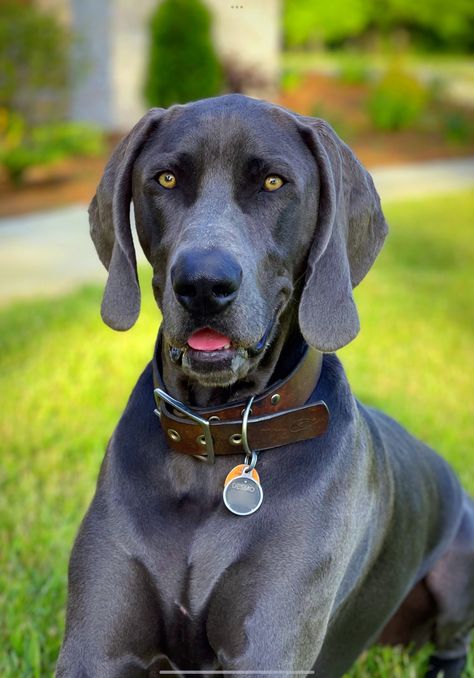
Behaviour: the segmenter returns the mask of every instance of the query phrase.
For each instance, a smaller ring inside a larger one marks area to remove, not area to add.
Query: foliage
[[[367,58],[359,53],[350,51],[341,56],[340,60],[338,76],[341,81],[348,84],[358,84],[368,82],[370,78],[369,65]]]
[[[31,167],[47,165],[73,155],[99,155],[103,150],[103,137],[100,131],[88,124],[72,122],[57,122],[29,127],[21,115],[9,112],[5,109],[0,109],[0,164],[6,171],[12,182],[18,184],[23,180],[25,171]]]
[[[354,129],[352,124],[338,111],[330,110],[320,99],[313,106],[310,112],[310,115],[316,118],[320,118],[328,122],[342,140],[346,141],[346,142],[354,136]]]
[[[428,91],[415,77],[397,67],[391,67],[378,83],[373,86],[367,102],[368,111],[371,121],[376,128],[384,130],[397,130],[409,127],[417,123],[425,110],[428,102]]]
[[[447,140],[454,144],[463,145],[470,141],[474,136],[474,130],[466,115],[459,111],[447,111],[443,117],[444,135]]]
[[[152,15],[150,27],[150,50],[145,89],[145,97],[149,105],[167,107],[175,103],[181,103],[219,94],[222,83],[222,71],[212,43],[210,13],[200,0],[164,0]]]
[[[280,89],[284,92],[290,92],[298,88],[302,84],[303,80],[302,74],[298,70],[290,68],[282,70],[280,77]]]
[[[411,32],[413,41],[426,49],[448,49],[456,52],[463,51],[471,51],[474,47],[474,6],[471,0],[451,0],[447,2],[443,0],[420,0],[416,3],[411,0],[385,0],[383,10],[380,12],[380,3],[375,0],[371,0],[372,8],[372,22],[382,33],[387,34],[396,30]]]
[[[434,50],[471,51],[474,47],[474,6],[471,0],[452,0],[448,4],[442,0],[384,0],[383,4],[376,0],[321,0],[317,3],[312,0],[285,0],[284,9],[284,29],[285,41],[288,47],[336,46],[348,42],[363,42],[375,37],[381,39],[403,33],[418,47]]]
[[[0,312],[0,518],[0,608],[5,612],[0,617],[0,675],[4,678],[52,675],[63,627],[67,561],[74,535],[93,492],[105,446],[140,372],[152,353],[159,317],[150,289],[151,273],[141,274],[143,309],[138,323],[130,333],[114,333],[102,324],[99,314],[102,289],[95,285],[59,299],[18,303]],[[454,465],[468,490],[474,492],[474,420],[472,416],[472,345],[474,338],[472,213],[474,209],[473,192],[385,206],[392,233],[373,271],[355,291],[363,329],[357,339],[340,353],[356,395],[369,404],[382,408],[443,454]],[[411,656],[386,649],[369,652],[350,673],[351,678],[411,678],[422,674],[426,654]],[[449,389],[439,374],[449,366]],[[465,678],[474,678],[473,654]]]
[[[370,4],[367,0],[322,0],[318,2],[311,0],[285,0],[283,21],[285,41],[288,47],[319,46],[324,43],[329,43],[357,35],[367,27],[370,16],[368,8]]]
[[[6,108],[20,112],[30,124],[55,117],[62,106],[67,92],[70,67],[69,50],[70,36],[53,15],[40,11],[34,4],[10,0],[3,0],[0,4],[0,108]]]

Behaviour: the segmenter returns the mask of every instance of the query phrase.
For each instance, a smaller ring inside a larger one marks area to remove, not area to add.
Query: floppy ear
[[[297,123],[301,133],[315,158],[319,173],[319,204],[314,239],[308,258],[306,277],[299,308],[299,322],[302,333],[308,343],[322,351],[328,352],[337,350],[351,341],[359,332],[359,318],[351,291],[366,275],[382,246],[388,229],[380,205],[380,201],[371,177],[348,147],[325,121],[317,119],[298,116]]]
[[[104,322],[112,328],[118,330],[127,330],[136,322],[140,309],[140,290],[138,281],[136,259],[129,217],[132,194],[131,180],[133,165],[144,143],[162,115],[163,109],[154,108],[150,110],[133,128],[129,134],[122,140],[110,158],[89,209],[90,233],[100,259],[109,273],[102,300],[101,313]]]

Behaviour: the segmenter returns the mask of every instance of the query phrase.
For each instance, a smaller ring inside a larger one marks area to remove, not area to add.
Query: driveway
[[[106,273],[98,259],[89,236],[86,205],[77,205],[53,211],[0,219],[0,305],[5,305],[14,299],[58,294],[73,289],[82,284],[93,281],[105,281]],[[371,169],[376,186],[384,202],[435,195],[474,187],[474,158],[469,158]],[[138,260],[145,260],[141,250],[137,248]]]

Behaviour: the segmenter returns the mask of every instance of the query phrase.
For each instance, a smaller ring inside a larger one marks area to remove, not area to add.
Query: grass
[[[0,312],[0,442],[1,448],[0,489],[0,677],[5,678],[43,677],[52,675],[62,633],[68,556],[79,521],[91,498],[105,445],[140,371],[150,357],[159,317],[149,292],[150,274],[141,272],[144,306],[138,325],[128,334],[113,333],[101,323],[98,312],[102,291],[94,285],[59,299],[16,304]],[[366,402],[381,407],[446,456],[456,468],[466,487],[474,493],[472,392],[471,351],[474,337],[473,282],[474,247],[472,237],[473,193],[462,193],[429,200],[386,205],[386,213],[392,228],[389,241],[372,272],[356,292],[363,330],[355,342],[340,352],[356,394]],[[412,657],[398,650],[385,649],[368,652],[349,673],[350,678],[413,678],[421,674],[427,651]],[[474,653],[465,676],[474,678]]]
[[[375,53],[366,53],[362,51],[334,50],[319,51],[291,50],[283,53],[282,58],[282,64],[284,68],[300,73],[311,71],[338,72],[346,66],[348,62],[353,62],[371,72],[378,72],[384,69],[393,57],[393,53],[380,51]],[[443,79],[452,78],[458,78],[466,82],[474,83],[474,64],[468,55],[456,54],[434,54],[410,52],[403,52],[403,60],[408,68],[418,72],[422,71],[435,72]]]

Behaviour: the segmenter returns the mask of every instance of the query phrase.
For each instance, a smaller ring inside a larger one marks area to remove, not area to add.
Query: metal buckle
[[[157,387],[154,391],[155,400],[159,411],[156,411],[159,417],[160,401],[162,400],[187,416],[192,420],[201,425],[204,435],[206,446],[207,455],[197,455],[208,463],[213,464],[215,460],[215,456],[212,436],[210,430],[210,424],[208,420],[196,414],[180,402],[172,397],[161,389]]]

